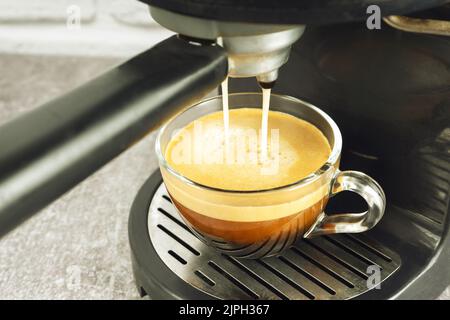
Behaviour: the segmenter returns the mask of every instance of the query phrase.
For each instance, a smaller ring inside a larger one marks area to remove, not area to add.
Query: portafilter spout
[[[259,83],[272,83],[278,78],[278,70],[288,59],[291,45],[299,39],[306,28],[302,25],[286,25],[239,22],[218,21],[184,15],[156,7],[150,7],[150,12],[155,21],[167,28],[178,33],[195,38],[217,40],[224,48],[228,56],[228,76],[233,77],[256,77]]]

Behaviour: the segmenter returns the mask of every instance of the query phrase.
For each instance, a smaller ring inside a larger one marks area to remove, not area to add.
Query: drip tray
[[[187,286],[191,294],[196,292],[195,297],[205,297],[221,299],[297,299],[301,300],[322,299],[347,299],[354,298],[368,291],[378,280],[382,282],[390,276],[400,267],[401,261],[397,254],[364,235],[342,235],[324,236],[309,240],[301,239],[290,249],[286,250],[280,256],[256,260],[240,260],[217,252],[197,239],[185,224],[172,204],[163,183],[157,189],[150,204],[147,223],[152,247],[165,266]],[[139,284],[138,276],[135,271],[136,280],[143,291],[144,287]],[[174,298],[190,298],[188,297],[174,296]]]

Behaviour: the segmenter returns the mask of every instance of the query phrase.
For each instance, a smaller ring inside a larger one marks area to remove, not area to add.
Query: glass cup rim
[[[297,103],[301,103],[304,107],[308,107],[317,113],[327,121],[331,128],[333,133],[334,141],[330,155],[324,164],[318,169],[307,176],[299,180],[289,184],[272,188],[256,190],[235,190],[218,188],[205,185],[194,181],[190,179],[173,169],[166,160],[161,147],[161,138],[167,128],[175,119],[188,112],[195,107],[199,105],[213,100],[222,99],[222,95],[217,95],[200,101],[190,106],[167,121],[160,129],[157,136],[155,144],[155,150],[160,164],[173,175],[185,183],[198,188],[219,192],[235,194],[256,194],[274,191],[291,190],[299,188],[319,178],[334,166],[340,156],[342,147],[342,135],[337,125],[331,117],[319,108],[298,98],[286,95],[276,94],[271,94],[271,97],[275,96],[281,99],[290,100]],[[262,93],[254,92],[241,92],[228,94],[228,96],[246,96],[251,95],[258,96],[262,96]]]

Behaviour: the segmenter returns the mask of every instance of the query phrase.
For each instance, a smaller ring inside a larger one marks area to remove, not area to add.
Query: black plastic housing
[[[446,0],[374,0],[370,1],[360,0],[284,0],[280,1],[268,0],[188,0],[139,0],[147,4],[185,15],[214,20],[282,24],[296,24],[319,25],[366,20],[368,16],[367,9],[369,5],[377,5],[381,10],[381,15],[405,14],[438,6],[450,2]]]
[[[32,214],[58,197],[130,146],[173,114],[199,99],[219,85],[228,73],[227,55],[222,48],[213,44],[194,45],[183,39],[173,36],[95,79],[15,120],[0,127],[0,236]]]

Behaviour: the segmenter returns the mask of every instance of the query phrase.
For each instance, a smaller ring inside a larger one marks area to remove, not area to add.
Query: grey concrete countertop
[[[8,234],[0,240],[0,299],[134,299],[139,297],[133,281],[127,232],[127,224],[130,206],[139,188],[145,180],[157,167],[156,158],[154,154],[154,133],[150,135],[114,160],[62,197]],[[0,125],[88,80],[119,62],[119,60],[91,58],[70,58],[19,56],[0,55]]]
[[[130,206],[139,188],[145,180],[158,166],[154,152],[154,132],[101,169],[79,185],[1,239],[0,244],[0,299],[135,299],[140,298],[133,282],[127,232],[127,224]],[[0,125],[84,82],[119,62],[119,60],[92,58],[69,58],[8,55],[0,55]],[[450,299],[450,292],[448,288],[440,299]]]

